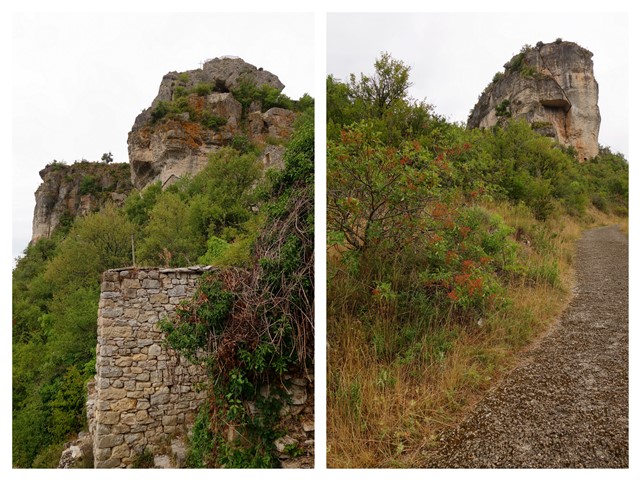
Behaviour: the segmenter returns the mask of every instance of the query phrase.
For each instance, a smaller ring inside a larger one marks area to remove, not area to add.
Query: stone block
[[[134,413],[126,413],[121,416],[121,422],[126,425],[132,426],[136,424],[136,414]]]
[[[167,404],[169,401],[169,394],[167,393],[158,393],[151,395],[150,400],[151,407],[152,406]]]
[[[153,344],[149,346],[148,353],[149,357],[156,357],[162,353],[162,347],[157,344]]]
[[[150,376],[149,372],[145,372],[141,373],[136,376],[136,380],[139,381],[144,382],[148,382],[150,378]]]
[[[130,433],[131,428],[129,425],[125,425],[125,424],[120,423],[112,426],[112,433],[115,434],[126,434]]]
[[[137,289],[135,288],[125,288],[127,289],[123,289],[123,295],[124,297],[129,299],[136,298],[137,296]]]
[[[154,279],[158,279],[159,277],[159,272],[156,270],[152,270],[148,272],[148,278]]]
[[[157,289],[161,287],[161,285],[160,281],[153,279],[146,279],[142,281],[142,287],[146,289]]]
[[[98,436],[95,441],[96,448],[111,448],[121,444],[125,441],[123,435],[119,434],[117,435],[111,434],[109,435]]]
[[[123,313],[124,311],[122,307],[103,307],[100,312],[100,316],[101,316],[105,318],[113,318],[120,317]]]
[[[95,461],[94,465],[96,469],[97,468],[115,468],[120,466],[121,462],[119,458],[111,457],[107,460],[103,461]]]
[[[167,303],[169,299],[167,295],[165,294],[159,293],[150,296],[150,303],[153,304],[165,304]]]
[[[125,443],[122,444],[117,446],[112,449],[112,457],[121,459],[124,458],[128,457],[130,454],[130,447]]]
[[[123,316],[128,319],[132,319],[134,320],[138,318],[140,311],[139,309],[135,308],[124,308]]]
[[[141,390],[132,390],[134,391],[129,391],[127,392],[127,396],[128,398],[137,399],[143,398],[145,395],[145,393]]]
[[[131,326],[110,326],[102,329],[101,333],[103,337],[108,338],[123,338],[130,337],[133,332]]]
[[[111,291],[102,291],[100,298],[103,300],[115,300],[121,298],[122,295],[121,292]]]
[[[111,408],[112,411],[121,412],[130,410],[135,409],[137,403],[137,399],[127,397],[112,403]]]
[[[107,271],[103,273],[102,280],[104,282],[114,282],[119,281],[119,277],[118,272],[111,271]]]
[[[103,366],[98,368],[98,375],[107,378],[114,378],[121,377],[122,373],[122,368],[113,366]]]
[[[119,367],[128,367],[132,365],[133,361],[131,357],[120,357],[115,360],[115,365]]]
[[[136,412],[135,417],[135,418],[137,422],[140,422],[148,418],[149,416],[147,410],[140,410]]]
[[[127,392],[124,388],[117,388],[111,387],[104,389],[98,391],[98,398],[104,400],[118,400],[125,397]]]
[[[94,459],[98,461],[102,461],[107,460],[111,457],[111,448],[98,448],[94,450]]]
[[[135,443],[139,443],[143,438],[143,437],[142,433],[132,433],[124,436],[125,442],[129,445],[131,445]]]
[[[168,296],[170,297],[185,296],[186,294],[186,287],[183,285],[177,285],[167,291]]]
[[[140,281],[137,279],[129,278],[122,280],[121,288],[124,289],[139,289],[140,287]]]
[[[291,401],[290,399],[291,404],[296,405],[302,405],[306,402],[308,397],[306,388],[297,385],[293,385],[288,389],[291,396]]]
[[[96,420],[98,424],[113,425],[119,423],[120,419],[120,413],[111,411],[96,411]]]
[[[175,415],[169,415],[162,418],[162,422],[163,426],[176,426],[177,424],[177,416]]]
[[[113,355],[117,350],[116,346],[110,345],[101,345],[99,349],[99,355],[102,357],[108,357],[113,356]]]

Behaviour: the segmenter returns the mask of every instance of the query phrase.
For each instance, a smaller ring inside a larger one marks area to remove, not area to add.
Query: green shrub
[[[218,130],[222,126],[226,125],[227,121],[225,118],[214,115],[204,111],[201,115],[201,119],[200,122],[206,127],[213,130]]]
[[[511,115],[510,108],[509,110],[510,104],[510,100],[506,99],[504,99],[495,107],[496,115],[499,117],[510,117]]]
[[[99,179],[95,177],[90,175],[85,175],[82,179],[79,186],[79,194],[82,195],[91,194],[95,194],[101,191],[101,187]]]

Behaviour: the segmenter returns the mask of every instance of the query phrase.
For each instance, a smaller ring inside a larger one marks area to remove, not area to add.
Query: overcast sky
[[[54,159],[68,163],[84,158],[90,161],[99,161],[103,153],[111,151],[116,162],[128,162],[127,136],[136,116],[155,98],[163,75],[171,71],[182,71],[200,68],[200,62],[217,56],[235,55],[256,66],[276,74],[285,85],[284,93],[295,99],[307,92],[313,95],[314,79],[314,23],[312,14],[233,14],[229,13],[165,14],[114,14],[110,13],[78,14],[15,14],[13,18],[13,63],[11,68],[13,107],[13,227],[12,254],[14,258],[22,252],[31,238],[31,223],[35,204],[34,193],[41,182],[38,172]]]
[[[411,66],[410,78],[413,84],[410,93],[412,97],[433,104],[437,112],[452,121],[465,122],[479,95],[497,72],[503,70],[503,65],[526,44],[535,45],[538,41],[551,42],[558,38],[575,42],[591,51],[593,55],[595,77],[599,85],[599,105],[602,119],[599,142],[628,157],[628,25],[626,14],[534,13],[516,14],[466,13],[394,13],[372,14],[330,14],[327,20],[327,71],[339,79],[347,80],[349,73],[372,73],[374,60],[384,51]]]

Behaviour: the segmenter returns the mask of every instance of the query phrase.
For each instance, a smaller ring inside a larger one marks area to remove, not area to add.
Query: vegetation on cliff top
[[[539,333],[560,310],[567,296],[572,241],[579,234],[580,226],[605,218],[605,212],[626,216],[628,198],[628,164],[623,157],[604,150],[594,161],[579,165],[569,149],[535,133],[527,123],[508,121],[501,127],[470,131],[437,115],[428,104],[407,97],[410,67],[384,53],[374,64],[375,73],[345,82],[327,77],[327,187],[329,260],[327,273],[328,415],[328,462],[331,467],[375,467],[420,466],[421,455],[432,446],[443,426],[453,425],[474,400],[506,370],[514,353]]]

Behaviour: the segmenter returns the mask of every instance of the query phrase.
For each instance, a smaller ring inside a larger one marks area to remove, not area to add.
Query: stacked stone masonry
[[[199,277],[212,267],[195,267],[176,269],[133,269],[111,270],[104,273],[98,315],[98,340],[95,384],[89,386],[88,412],[90,433],[93,437],[94,467],[109,468],[130,466],[136,457],[146,449],[156,455],[179,433],[193,423],[198,407],[206,394],[197,388],[206,378],[200,368],[190,364],[164,345],[159,321],[174,312],[178,304],[194,292]]]
[[[190,267],[171,269],[122,269],[106,271],[103,276],[98,314],[98,338],[95,381],[88,385],[87,414],[95,468],[129,468],[145,449],[153,455],[155,467],[180,467],[184,458],[184,439],[194,421],[198,409],[206,394],[197,387],[207,379],[204,372],[181,357],[165,345],[159,321],[174,314],[177,306],[194,293],[200,276],[215,267]],[[274,443],[283,468],[313,468],[314,438],[314,391],[313,374],[295,377],[287,376],[284,380],[290,397],[280,412],[282,430],[288,433]],[[255,403],[247,402],[246,406],[252,415],[256,412]],[[291,458],[288,446],[303,454]],[[259,390],[263,396],[271,395],[266,385]],[[232,427],[228,433],[229,441],[236,436]]]

